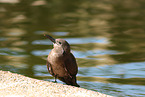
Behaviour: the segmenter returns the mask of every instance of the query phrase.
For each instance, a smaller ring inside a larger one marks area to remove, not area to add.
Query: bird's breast
[[[64,65],[65,57],[62,55],[58,53],[50,53],[48,56],[48,60],[47,58],[48,61],[51,65],[51,67],[55,75],[60,75],[58,76],[62,77],[67,75],[66,72]]]
[[[53,65],[54,64],[61,63],[62,62],[64,58],[63,54],[55,52],[53,50],[49,53],[48,57],[48,61]]]

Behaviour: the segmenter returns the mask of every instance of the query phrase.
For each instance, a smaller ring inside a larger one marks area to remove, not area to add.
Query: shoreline
[[[97,92],[85,89],[67,85],[64,85],[59,83],[55,83],[47,81],[41,80],[36,79],[27,77],[19,74],[8,72],[10,71],[4,71],[0,70],[0,96],[3,97],[114,97],[112,96],[111,96]]]

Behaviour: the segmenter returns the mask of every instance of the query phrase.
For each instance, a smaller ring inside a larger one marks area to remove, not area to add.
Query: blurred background
[[[31,77],[43,80],[50,81],[54,81],[53,77],[47,72],[46,63],[47,54],[48,55],[52,48],[52,43],[42,34],[46,33],[56,38],[62,38],[68,41],[71,46],[72,52],[76,58],[79,67],[79,71],[77,77],[79,85],[83,88],[119,97],[125,96],[126,97],[134,97],[145,96],[145,4],[145,0],[0,0],[0,69],[9,71]],[[57,82],[62,83],[61,80]]]

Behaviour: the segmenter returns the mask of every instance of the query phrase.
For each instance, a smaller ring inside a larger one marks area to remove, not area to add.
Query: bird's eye
[[[58,43],[61,44],[61,42]]]

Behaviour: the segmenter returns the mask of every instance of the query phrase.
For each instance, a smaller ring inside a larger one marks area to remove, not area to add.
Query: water
[[[27,76],[43,80],[50,81],[54,81],[53,77],[48,73],[45,65],[47,56],[52,48],[52,43],[42,34],[46,33],[56,38],[62,38],[66,40],[70,43],[72,51],[77,60],[79,70],[77,75],[78,83],[82,88],[84,88],[119,97],[125,96],[126,97],[144,97],[145,95],[145,51],[145,28],[144,30],[145,24],[145,14],[144,5],[145,1],[141,0],[129,0],[125,1],[119,0],[114,1],[108,0],[95,0],[87,1],[89,0],[67,1],[63,0],[59,1],[38,0],[28,0],[30,1],[22,0],[0,0],[0,60],[0,70],[6,70],[17,73]],[[61,80],[57,82],[62,83]]]

